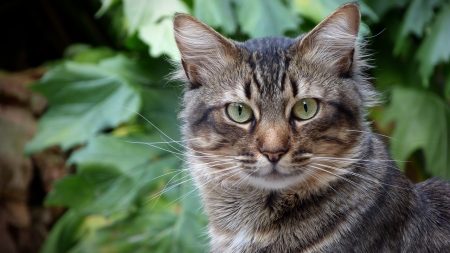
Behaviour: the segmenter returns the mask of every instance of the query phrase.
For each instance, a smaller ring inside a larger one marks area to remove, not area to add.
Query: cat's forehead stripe
[[[244,87],[245,97],[246,95],[247,99],[251,99],[252,94],[251,85],[251,81],[246,81]]]
[[[298,94],[298,86],[297,79],[292,77],[290,79],[290,83],[293,96],[294,97],[296,97]]]
[[[253,83],[255,84],[258,89],[258,91],[261,91],[262,86],[261,85],[261,84],[258,79],[257,72],[253,72],[252,79]]]
[[[243,44],[243,47],[248,53],[247,63],[252,71],[252,82],[256,85],[257,91],[255,91],[266,97],[272,97],[279,92],[284,92],[286,83],[289,74],[288,70],[291,59],[289,56],[288,49],[291,45],[293,41],[292,39],[280,38],[267,38],[265,39],[261,39],[251,40]],[[249,91],[247,87],[247,82],[244,87],[246,91]],[[296,89],[290,89],[296,92]]]

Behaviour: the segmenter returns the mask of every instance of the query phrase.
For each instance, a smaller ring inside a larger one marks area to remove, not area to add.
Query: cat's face
[[[346,5],[330,16],[310,33],[297,39],[279,38],[256,39],[241,43],[233,42],[224,38],[205,25],[186,15],[178,15],[175,19],[176,40],[182,56],[183,70],[189,84],[184,97],[184,108],[181,117],[184,122],[183,133],[187,142],[187,158],[195,176],[207,180],[272,189],[281,189],[301,184],[317,185],[327,183],[342,174],[336,163],[356,155],[361,144],[361,132],[364,128],[363,113],[371,92],[360,76],[361,63],[357,54],[356,39],[359,23],[359,10],[353,5]]]

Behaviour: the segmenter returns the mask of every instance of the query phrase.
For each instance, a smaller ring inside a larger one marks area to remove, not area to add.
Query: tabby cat
[[[397,169],[380,138],[372,132],[365,118],[367,109],[376,103],[376,94],[363,72],[367,69],[357,36],[360,24],[360,12],[357,4],[347,4],[342,6],[309,32],[294,39],[282,37],[252,39],[241,43],[225,38],[206,25],[186,14],[177,14],[174,19],[175,40],[181,54],[180,75],[186,83],[181,118],[183,123],[182,132],[187,145],[186,155],[190,171],[200,192],[209,220],[209,232],[212,252],[228,253],[273,252],[277,253],[298,252],[450,252],[450,183],[433,179],[414,185]]]

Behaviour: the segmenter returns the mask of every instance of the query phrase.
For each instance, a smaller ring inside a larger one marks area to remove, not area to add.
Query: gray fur
[[[180,117],[183,122],[182,132],[188,146],[186,153],[191,173],[201,193],[208,217],[212,252],[450,252],[450,183],[434,179],[414,185],[398,170],[380,139],[371,130],[365,118],[366,111],[376,100],[376,94],[363,74],[366,67],[356,35],[359,24],[359,8],[353,4],[346,4],[336,11],[311,32],[295,39],[285,38],[269,38],[255,39],[240,43],[229,40],[189,16],[181,14],[175,18],[175,35],[183,61],[181,72],[187,84]],[[300,121],[292,118],[291,108],[300,98],[315,98],[321,106],[316,116],[310,120]],[[227,104],[232,102],[247,103],[255,113],[251,123],[237,124],[228,118],[225,111]],[[268,162],[261,152],[261,145],[287,150],[280,161],[274,165]],[[197,36],[190,36],[190,31],[207,36],[207,43]],[[271,168],[276,177],[267,172]]]

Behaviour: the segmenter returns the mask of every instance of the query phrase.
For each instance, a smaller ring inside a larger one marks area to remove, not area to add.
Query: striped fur
[[[265,38],[239,42],[230,41],[189,15],[177,14],[174,23],[176,41],[181,53],[183,78],[187,83],[180,117],[183,122],[182,132],[188,146],[186,156],[191,173],[201,193],[208,217],[212,252],[415,252],[450,252],[450,183],[433,179],[414,186],[396,167],[378,136],[372,132],[365,118],[367,108],[376,102],[376,95],[364,75],[365,64],[357,36],[359,24],[359,10],[356,4],[348,4],[341,7],[310,32],[297,38]],[[319,103],[319,110],[314,118],[303,121],[292,118],[293,105],[302,98],[315,98]],[[246,124],[235,123],[226,115],[226,105],[237,102],[246,104],[252,108],[255,118]],[[261,149],[283,150],[283,155],[277,163],[271,163]]]

